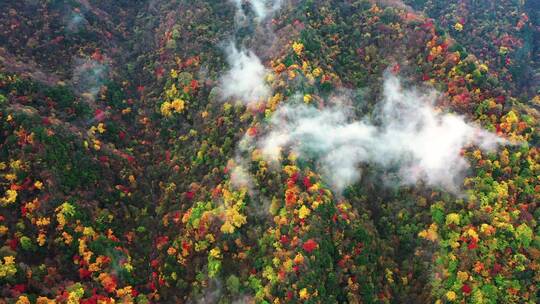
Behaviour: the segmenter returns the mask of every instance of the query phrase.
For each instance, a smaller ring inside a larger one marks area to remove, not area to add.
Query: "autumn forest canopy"
[[[21,0],[0,2],[0,304],[100,303],[248,303],[275,304],[298,303],[487,303],[540,304],[540,2],[536,0]]]

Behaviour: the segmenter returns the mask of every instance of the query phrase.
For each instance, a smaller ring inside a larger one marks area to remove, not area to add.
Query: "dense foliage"
[[[538,303],[540,299],[540,161],[539,10],[535,1],[366,1],[302,0],[286,1],[262,26],[238,26],[234,1],[129,1],[25,0],[0,3],[0,283],[0,303],[496,303]],[[312,162],[287,149],[277,165],[268,161],[257,146],[241,150],[242,142],[262,137],[273,114],[283,104],[298,103],[320,108],[328,107],[335,92],[347,92],[353,99],[352,110],[359,115],[372,116],[382,95],[382,79],[386,72],[400,77],[405,83],[434,88],[442,94],[440,108],[457,113],[512,143],[488,153],[470,145],[461,152],[470,165],[459,194],[419,182],[415,185],[387,187],[383,169],[365,164],[361,180],[337,194]],[[265,82],[273,91],[267,99],[250,105],[220,96],[220,77],[227,68],[223,42],[232,36],[237,44],[252,46],[268,69]],[[241,188],[234,181],[239,164],[253,180]],[[272,34],[259,32],[266,27]]]

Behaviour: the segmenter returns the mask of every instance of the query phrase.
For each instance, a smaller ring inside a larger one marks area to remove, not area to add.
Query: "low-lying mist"
[[[468,163],[462,155],[462,149],[473,144],[484,150],[491,150],[506,141],[474,124],[466,121],[464,117],[456,114],[442,112],[435,107],[436,91],[421,92],[413,88],[404,88],[396,76],[386,76],[384,83],[383,99],[371,118],[354,119],[346,106],[335,105],[321,109],[302,104],[287,104],[279,108],[273,115],[268,127],[268,133],[255,143],[267,159],[276,161],[280,159],[282,150],[288,147],[301,158],[314,160],[327,182],[335,191],[340,193],[348,186],[358,181],[362,174],[360,164],[373,164],[389,169],[397,169],[400,184],[415,184],[419,181],[424,181],[427,185],[441,187],[452,192],[459,192]]]

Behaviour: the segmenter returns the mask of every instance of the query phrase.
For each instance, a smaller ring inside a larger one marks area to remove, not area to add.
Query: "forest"
[[[100,303],[273,304],[300,303],[411,303],[540,304],[540,1],[531,0],[0,0],[0,304]]]

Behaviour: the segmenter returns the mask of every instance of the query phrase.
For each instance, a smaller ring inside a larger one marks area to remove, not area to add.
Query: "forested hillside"
[[[0,303],[438,303],[540,303],[540,5],[539,1],[407,0],[24,0],[0,2]]]

